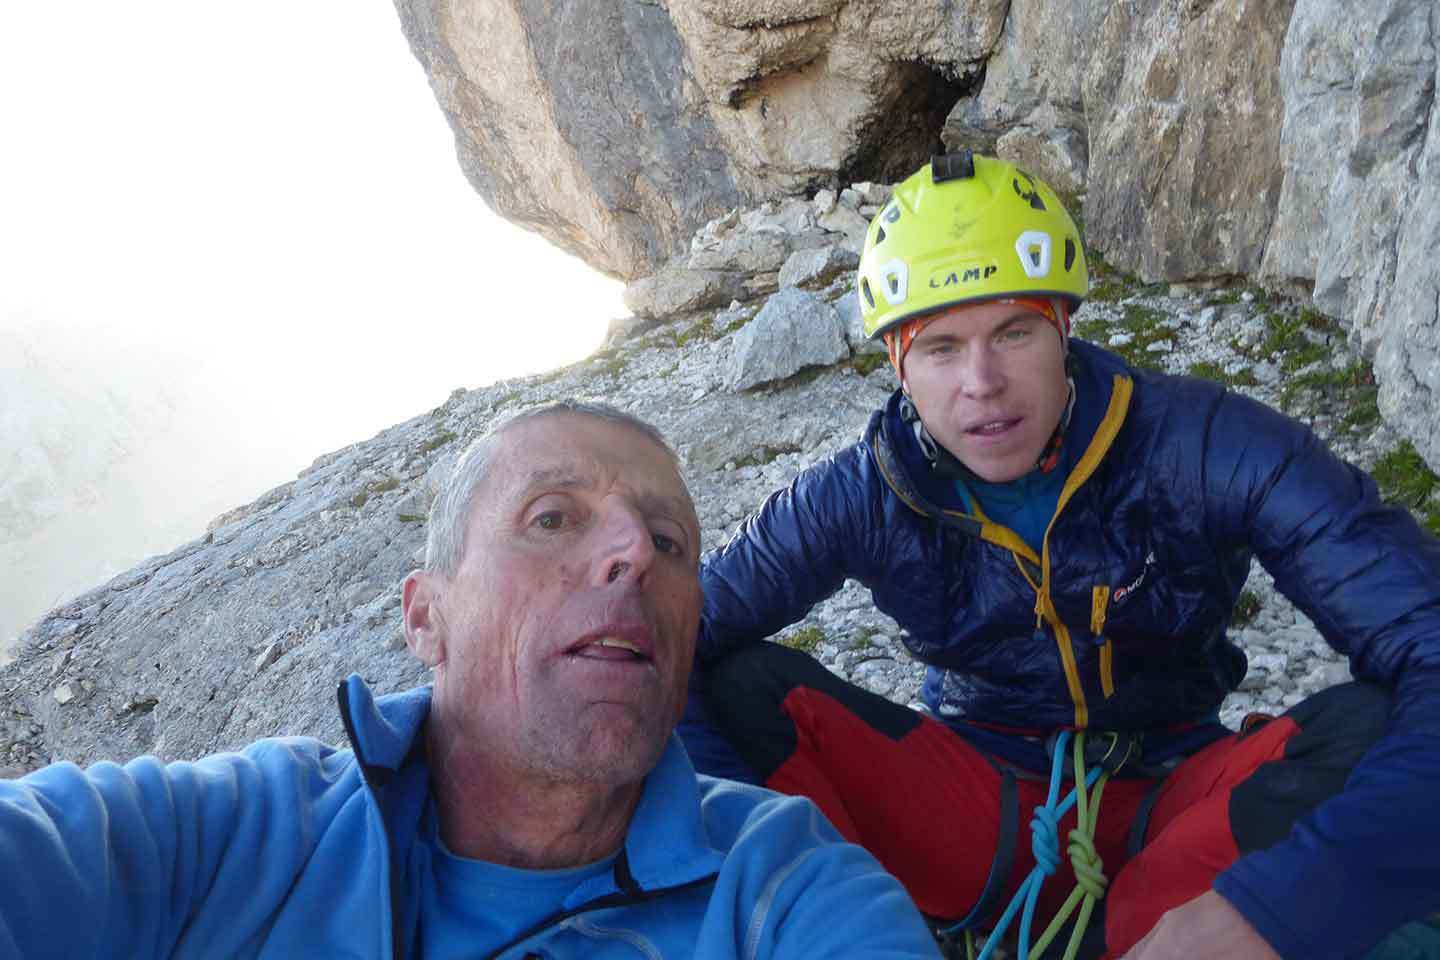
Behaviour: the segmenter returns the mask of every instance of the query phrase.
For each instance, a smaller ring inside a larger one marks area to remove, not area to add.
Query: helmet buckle
[[[932,156],[931,162],[932,182],[937,184],[956,179],[969,179],[975,176],[973,153],[968,149],[956,152]]]

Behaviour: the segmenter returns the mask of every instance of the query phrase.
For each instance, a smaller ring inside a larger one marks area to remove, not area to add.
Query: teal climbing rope
[[[1032,850],[1036,865],[1023,882],[991,932],[977,960],[989,960],[1019,911],[1018,956],[1027,960],[1038,960],[1078,907],[1078,912],[1063,960],[1073,960],[1097,903],[1104,897],[1108,881],[1093,843],[1101,798],[1109,773],[1098,765],[1086,772],[1084,758],[1084,732],[1060,731],[1056,742],[1046,803],[1034,809],[1032,828]],[[1043,883],[1056,872],[1060,860],[1059,823],[1072,806],[1077,806],[1077,826],[1068,834],[1066,850],[1077,881],[1075,888],[1032,948],[1031,936],[1034,914]],[[1067,745],[1071,745],[1075,785],[1062,801],[1059,797]],[[967,960],[976,960],[972,930],[965,929]],[[945,931],[948,936],[966,927],[964,920]]]

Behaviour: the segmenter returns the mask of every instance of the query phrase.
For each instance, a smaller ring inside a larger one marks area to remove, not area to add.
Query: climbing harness
[[[1055,739],[1047,803],[1034,809],[1032,824],[1032,849],[1036,863],[991,931],[977,960],[989,960],[1019,911],[1018,956],[1022,960],[1038,960],[1078,907],[1079,911],[1063,959],[1074,960],[1096,904],[1104,897],[1108,883],[1094,841],[1103,789],[1112,772],[1124,763],[1129,751],[1115,756],[1121,740],[1114,734],[1107,735],[1110,745],[1087,769],[1086,732],[1059,731]],[[1031,935],[1036,904],[1045,880],[1054,874],[1060,860],[1059,823],[1072,806],[1077,808],[1077,826],[1068,834],[1067,852],[1078,883],[1032,948]],[[985,911],[972,910],[964,919],[940,932],[947,937],[964,930],[967,960],[976,960],[973,924],[983,918]],[[1070,747],[1075,787],[1060,801],[1067,742]]]

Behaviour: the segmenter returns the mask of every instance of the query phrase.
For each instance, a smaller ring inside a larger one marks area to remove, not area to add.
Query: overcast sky
[[[210,455],[217,478],[264,449],[266,478],[248,481],[256,492],[286,480],[318,456],[439,404],[452,390],[573,362],[596,349],[609,320],[621,315],[620,285],[491,214],[460,173],[449,128],[404,38],[393,6],[383,0],[260,0],[223,4],[201,0],[71,1],[0,3],[0,359],[24,354],[67,369],[52,385],[103,382],[108,392],[154,392],[157,380],[173,380],[172,392],[199,389],[230,437]],[[16,392],[0,382],[0,404],[18,410]]]
[[[18,329],[29,319],[53,328],[122,330],[137,343],[158,339],[228,371],[227,389],[291,393],[281,378],[299,379],[324,401],[316,443],[331,446],[361,437],[439,401],[452,389],[569,362],[595,349],[609,318],[620,315],[619,286],[492,214],[460,174],[449,129],[401,32],[394,6],[381,0],[260,0],[224,4],[199,0],[4,4],[0,16],[0,321]]]

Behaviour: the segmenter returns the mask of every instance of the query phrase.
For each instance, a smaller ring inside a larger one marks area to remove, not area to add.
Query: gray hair
[[[587,416],[632,428],[655,442],[679,470],[679,458],[658,429],[634,415],[604,403],[568,400],[563,400],[522,409],[495,421],[460,454],[431,506],[428,517],[425,568],[447,577],[452,576],[458,571],[464,550],[467,520],[475,494],[488,475],[499,435],[519,424],[547,417],[565,414]]]

